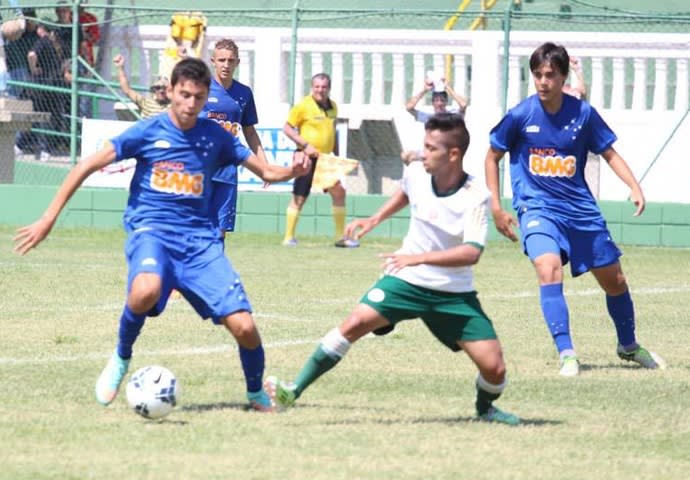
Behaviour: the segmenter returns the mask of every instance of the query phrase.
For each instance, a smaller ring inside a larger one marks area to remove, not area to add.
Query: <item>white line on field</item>
[[[59,310],[64,313],[97,311],[102,312],[121,311],[124,303],[112,303],[99,305],[78,305],[63,307]],[[655,295],[690,292],[690,285],[680,285],[673,287],[652,287],[632,288],[632,295]],[[511,293],[491,293],[479,292],[480,299],[490,299],[505,300],[536,297],[540,294],[536,285],[534,289],[527,291],[519,291]],[[6,306],[2,306],[5,315],[33,312],[55,312],[54,305],[39,306],[35,305],[27,305],[22,308],[13,308]],[[292,317],[281,314],[257,312],[253,314],[258,318],[267,318],[294,321],[309,320],[309,316],[301,317]],[[597,289],[569,290],[566,287],[565,296],[594,296],[603,295],[603,290]],[[328,303],[354,306],[355,299],[340,299]],[[168,306],[175,305],[171,301]]]
[[[43,364],[48,363],[106,359],[111,354],[97,353],[88,353],[83,355],[48,357],[18,358],[0,358],[0,366],[5,365]],[[216,353],[235,349],[234,343],[221,345],[153,351],[137,351],[137,356],[143,356],[198,355]],[[633,295],[656,295],[660,294],[686,292],[690,291],[690,286],[683,285],[675,287],[652,287],[633,289]],[[489,294],[481,295],[482,298],[497,299],[509,299],[535,297],[539,294],[536,288],[534,290],[517,292],[510,294]],[[315,344],[319,339],[297,339],[291,340],[264,343],[264,348],[277,348],[296,345]],[[260,318],[268,318],[295,322],[309,318],[289,317],[281,314],[256,312],[255,317]],[[100,311],[121,310],[122,304],[111,304],[98,307],[81,307],[70,309],[60,309],[64,311],[79,311],[95,309]],[[600,289],[584,289],[580,290],[566,291],[567,296],[591,296],[604,294]],[[40,311],[41,309],[32,308],[32,311]]]
[[[632,295],[655,295],[671,293],[681,293],[690,291],[690,285],[683,285],[674,287],[653,287],[631,288]],[[480,298],[499,299],[508,299],[521,298],[536,297],[540,294],[536,285],[533,290],[510,293],[490,294],[485,294],[479,293]],[[604,295],[603,291],[599,289],[568,290],[566,287],[565,296],[593,296]]]
[[[42,364],[58,362],[70,362],[106,359],[110,357],[111,353],[88,353],[84,354],[71,356],[60,356],[25,358],[0,358],[0,365],[15,365]],[[137,350],[136,357],[174,356],[197,355],[202,355],[236,350],[236,345],[230,344],[217,345],[202,347],[194,347],[178,349],[169,349],[153,351],[143,351]],[[278,348],[288,346],[311,344],[316,344],[319,339],[302,339],[300,340],[290,340],[264,343],[264,348]]]

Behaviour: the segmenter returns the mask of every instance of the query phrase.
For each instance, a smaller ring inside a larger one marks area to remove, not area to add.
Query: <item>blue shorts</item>
[[[213,224],[224,232],[233,232],[235,228],[238,195],[237,190],[238,186],[237,177],[235,174],[234,183],[224,182],[213,180],[213,191],[210,208]]]
[[[158,274],[162,280],[162,291],[158,302],[146,315],[156,316],[163,312],[172,289],[177,289],[188,301],[199,315],[205,319],[210,318],[218,325],[222,318],[230,314],[241,311],[251,312],[252,308],[238,274],[234,270],[230,262],[224,254],[222,241],[185,234],[147,230],[132,233],[127,240],[125,251],[128,264],[128,293],[136,275],[145,272]]]
[[[523,251],[532,261],[544,253],[552,253],[560,255],[563,266],[570,262],[572,276],[576,277],[594,268],[600,268],[616,263],[622,253],[614,242],[603,218],[593,220],[585,224],[580,225],[575,221],[561,218],[539,210],[529,210],[520,216],[519,222],[522,235]]]

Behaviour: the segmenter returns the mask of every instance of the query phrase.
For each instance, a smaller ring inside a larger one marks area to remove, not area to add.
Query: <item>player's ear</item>
[[[449,150],[449,160],[453,162],[458,162],[462,160],[463,154],[463,153],[459,147],[451,147]]]

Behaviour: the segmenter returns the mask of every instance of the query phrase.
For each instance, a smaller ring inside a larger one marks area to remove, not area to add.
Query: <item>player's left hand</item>
[[[18,229],[13,241],[15,245],[13,251],[20,255],[24,255],[37,246],[49,233],[52,228],[53,223],[42,218],[30,225]]]
[[[421,260],[418,255],[389,253],[379,254],[379,257],[384,259],[384,263],[382,267],[387,274],[394,274],[406,266],[414,266],[420,264]]]
[[[645,208],[646,204],[644,196],[641,189],[632,189],[630,199],[636,207],[636,211],[632,216],[638,216],[642,214]]]

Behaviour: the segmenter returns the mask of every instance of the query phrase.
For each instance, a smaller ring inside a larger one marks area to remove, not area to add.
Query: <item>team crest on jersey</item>
[[[534,175],[548,177],[565,177],[569,178],[575,175],[577,168],[576,156],[568,155],[564,157],[556,153],[555,149],[551,148],[530,148],[529,163],[529,171]]]
[[[171,144],[166,140],[158,140],[152,145],[156,148],[158,148],[167,149],[171,147]]]
[[[539,125],[530,125],[525,128],[526,133],[538,133],[540,132],[540,128]]]
[[[214,97],[208,97],[207,102],[210,103],[217,103],[219,102],[218,98]]]

